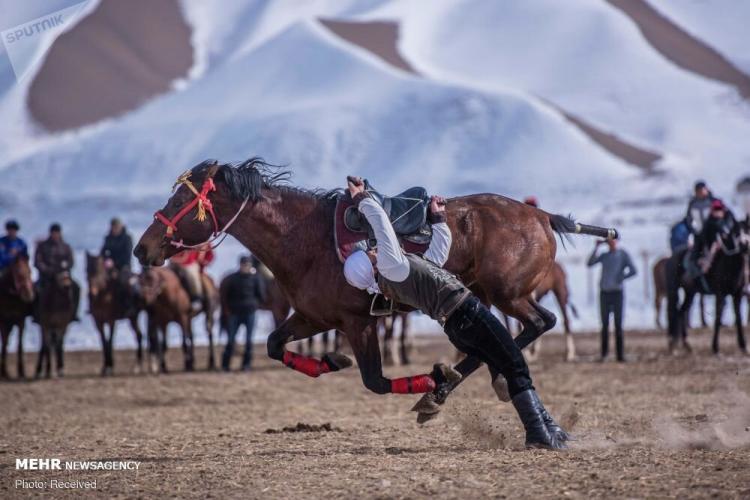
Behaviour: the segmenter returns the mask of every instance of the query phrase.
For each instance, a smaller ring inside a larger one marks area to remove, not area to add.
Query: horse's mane
[[[243,200],[247,198],[252,202],[258,202],[262,197],[262,189],[273,189],[300,194],[323,200],[332,200],[342,191],[338,189],[330,190],[318,189],[309,189],[292,186],[289,182],[292,176],[292,171],[283,166],[271,164],[258,157],[253,157],[241,163],[228,163],[220,165],[215,177],[223,181],[226,185],[232,198],[236,200]],[[190,171],[194,174],[205,174],[209,167],[217,163],[215,160],[205,160]]]

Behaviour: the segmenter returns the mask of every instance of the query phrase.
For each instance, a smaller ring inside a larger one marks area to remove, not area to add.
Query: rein
[[[200,248],[207,244],[213,249],[217,248],[226,238],[228,229],[237,219],[249,201],[249,197],[245,198],[235,215],[220,230],[212,202],[208,197],[210,192],[216,191],[216,187],[212,177],[207,177],[199,192],[190,180],[191,172],[187,171],[179,177],[173,186],[173,192],[181,185],[185,185],[194,193],[195,197],[180,209],[176,215],[170,219],[160,211],[155,212],[154,219],[164,224],[167,228],[164,239],[169,241],[169,244],[179,249],[193,249]],[[207,217],[206,212],[210,213],[213,224],[211,236],[201,243],[189,245],[184,243],[184,239],[176,240],[177,223],[188,214],[197,205],[197,213],[194,219],[203,222]]]

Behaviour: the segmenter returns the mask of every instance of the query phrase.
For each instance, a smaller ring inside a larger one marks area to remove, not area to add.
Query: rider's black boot
[[[542,414],[542,407],[538,397],[533,389],[529,389],[520,393],[513,397],[512,402],[523,424],[526,431],[526,448],[562,449],[566,448],[565,444],[558,441],[557,437],[550,432],[545,424]]]

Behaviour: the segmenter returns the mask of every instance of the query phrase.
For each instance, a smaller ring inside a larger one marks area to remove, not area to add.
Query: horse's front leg
[[[140,329],[138,322],[138,318],[137,314],[128,318],[131,326],[134,332],[137,346],[136,349],[136,364],[134,367],[133,372],[137,374],[142,372],[143,368],[143,350],[142,346],[143,340],[143,335]]]
[[[0,379],[5,379],[9,378],[6,367],[7,347],[9,337],[12,330],[12,324],[8,329],[5,324],[0,327],[0,335],[2,344],[0,356]]]
[[[742,300],[743,295],[741,293],[733,295],[733,301],[737,334],[738,346],[743,354],[748,354],[744,333],[742,317],[742,310],[741,306]]]
[[[280,361],[287,367],[305,374],[311,377],[317,377],[323,374],[349,367],[353,364],[348,357],[337,353],[326,353],[321,360],[295,353],[286,349],[286,344],[291,341],[306,339],[323,330],[312,325],[299,313],[295,313],[280,324],[269,336],[267,342],[268,357]]]
[[[378,394],[394,393],[398,394],[431,393],[440,385],[446,383],[455,382],[461,377],[454,369],[441,364],[436,365],[431,373],[393,379],[389,379],[383,376],[381,356],[375,320],[369,320],[364,324],[355,324],[346,326],[347,336],[357,360],[364,385],[368,389]]]

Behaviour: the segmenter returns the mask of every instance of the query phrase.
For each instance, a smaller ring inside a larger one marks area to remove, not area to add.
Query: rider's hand
[[[365,191],[365,187],[363,179],[361,177],[347,176],[347,181],[348,191],[353,199],[356,195]]]
[[[444,197],[440,196],[433,195],[430,200],[430,204],[429,209],[431,213],[436,213],[445,212],[446,201]]]

